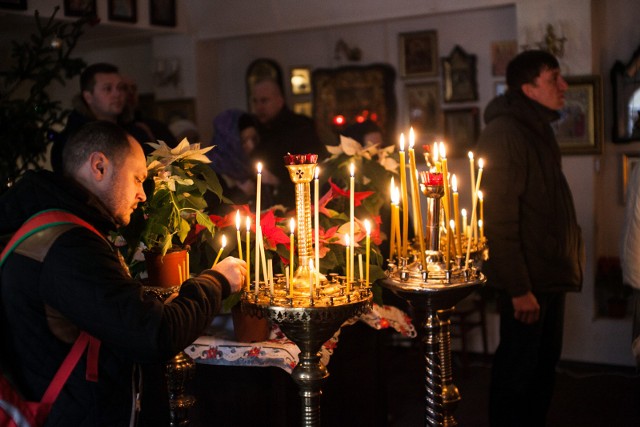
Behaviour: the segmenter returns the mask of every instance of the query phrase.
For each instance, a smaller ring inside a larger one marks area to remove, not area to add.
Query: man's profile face
[[[133,137],[129,137],[129,142],[132,149],[121,159],[110,159],[112,165],[109,177],[102,191],[101,199],[118,225],[123,226],[127,225],[130,221],[131,215],[139,203],[144,202],[146,198],[143,187],[143,183],[147,176],[147,172],[146,159],[142,147]]]
[[[115,122],[124,109],[125,103],[125,97],[124,84],[120,75],[116,73],[97,73],[95,76],[95,85],[92,91],[83,91],[82,96],[85,101],[97,119]]]
[[[263,81],[254,85],[252,89],[252,96],[251,100],[252,104],[252,111],[260,122],[264,124],[273,120],[280,112],[284,106],[284,99],[276,83],[272,81]]]
[[[565,101],[564,94],[568,88],[568,84],[561,75],[559,69],[553,69],[545,68],[535,80],[533,84],[528,83],[522,86],[524,93],[530,98],[552,110],[561,110],[564,106]]]

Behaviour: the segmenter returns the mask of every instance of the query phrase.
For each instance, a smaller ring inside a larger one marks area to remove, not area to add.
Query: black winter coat
[[[528,291],[541,292],[576,291],[581,289],[583,274],[582,267],[584,258],[581,231],[577,221],[571,192],[561,168],[560,151],[550,123],[559,117],[558,113],[543,106],[520,93],[509,91],[506,95],[495,98],[485,109],[485,126],[478,142],[477,149],[479,156],[485,158],[486,164],[481,184],[485,198],[484,210],[485,230],[491,256],[484,269],[490,285],[506,290],[512,297],[523,295]]]
[[[0,273],[0,328],[3,338],[3,357],[9,360],[13,376],[27,399],[39,400],[72,345],[55,336],[48,323],[53,312],[62,318],[72,329],[85,331],[102,341],[99,357],[99,379],[97,383],[85,381],[86,358],[81,359],[55,404],[47,422],[47,426],[128,426],[132,413],[134,364],[166,361],[193,342],[211,322],[230,290],[228,281],[219,273],[208,270],[184,283],[175,299],[167,304],[143,294],[142,284],[130,278],[115,248],[108,242],[83,227],[75,227],[58,237],[41,263],[14,252],[9,256]],[[71,211],[105,234],[115,229],[113,222],[98,200],[72,181],[46,171],[27,173],[14,187],[0,197],[0,235],[12,233],[30,216],[43,209],[59,208]]]

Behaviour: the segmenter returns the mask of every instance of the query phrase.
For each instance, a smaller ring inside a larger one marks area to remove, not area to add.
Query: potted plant
[[[227,201],[222,195],[222,188],[217,176],[208,164],[210,160],[205,154],[214,147],[200,148],[200,144],[189,144],[188,139],[183,139],[176,148],[171,148],[161,141],[149,144],[156,149],[147,157],[148,169],[148,178],[144,185],[147,199],[133,214],[129,225],[120,230],[128,246],[128,263],[135,266],[135,260],[141,260],[138,255],[141,251],[145,256],[147,267],[154,262],[159,266],[168,266],[174,275],[169,286],[178,285],[189,276],[189,262],[182,259],[188,250],[188,244],[197,240],[201,243],[212,245],[215,227],[205,210],[208,206],[205,197],[207,192],[213,193],[222,201]],[[194,236],[195,224],[201,225],[198,236]],[[149,279],[153,285],[160,285],[154,277]],[[176,257],[177,268],[169,266]],[[154,274],[155,270],[147,268],[150,277]]]

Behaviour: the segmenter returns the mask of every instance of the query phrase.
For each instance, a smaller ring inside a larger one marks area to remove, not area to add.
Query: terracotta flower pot
[[[269,338],[271,327],[270,322],[265,318],[259,318],[243,312],[242,311],[239,304],[236,304],[231,310],[235,336],[238,342],[251,342],[264,341]]]
[[[145,251],[144,254],[148,276],[149,285],[167,288],[173,287],[181,285],[183,281],[187,279],[189,275],[188,271],[187,250],[169,251],[163,256],[158,253]]]

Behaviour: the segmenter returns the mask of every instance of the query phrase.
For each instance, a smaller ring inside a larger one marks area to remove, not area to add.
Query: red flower
[[[354,206],[356,207],[361,205],[362,201],[374,193],[373,191],[365,191],[361,192],[354,192]],[[335,194],[342,197],[349,198],[350,196],[348,191],[343,190],[332,182],[330,177],[328,181],[331,187],[331,191]]]
[[[261,216],[261,223],[262,233],[266,243],[265,245],[265,249],[275,249],[277,244],[284,244],[288,249],[290,241],[289,238],[283,229],[277,226],[277,222],[284,219],[276,217],[273,210],[268,210],[265,215]]]

